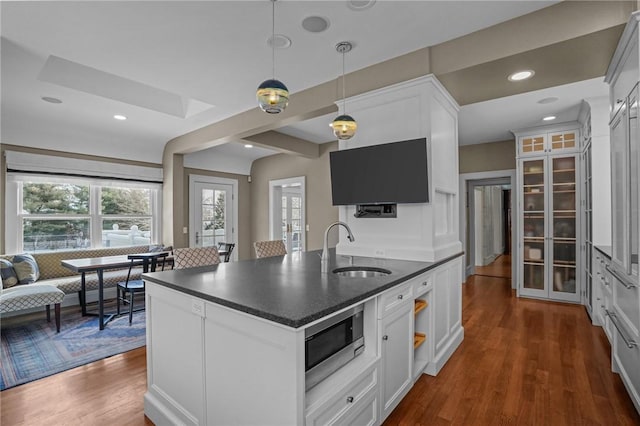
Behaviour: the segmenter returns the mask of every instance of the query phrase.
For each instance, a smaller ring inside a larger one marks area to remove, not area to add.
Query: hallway
[[[491,263],[485,266],[475,266],[475,275],[499,278],[504,278],[511,279],[512,268],[511,267],[511,261],[512,263],[511,255],[507,254],[504,254],[499,256]]]
[[[618,375],[611,372],[610,345],[601,328],[592,326],[583,306],[516,298],[509,279],[476,275],[470,277],[463,286],[463,326],[465,330],[464,341],[441,371],[437,377],[422,375],[409,393],[387,420],[384,425],[550,425],[640,425],[640,416],[635,409]],[[505,271],[493,265],[490,274],[505,275]]]

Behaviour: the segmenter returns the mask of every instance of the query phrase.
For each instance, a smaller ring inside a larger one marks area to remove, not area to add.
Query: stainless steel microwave
[[[306,383],[305,387],[307,391],[353,359],[364,351],[363,320],[364,309],[362,304],[354,308],[341,313],[308,328],[305,333],[305,377]]]

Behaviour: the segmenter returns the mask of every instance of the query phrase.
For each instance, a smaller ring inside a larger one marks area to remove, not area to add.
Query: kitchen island
[[[422,372],[435,375],[462,340],[460,286],[460,254],[435,262],[423,262],[341,256],[332,251],[328,271],[322,272],[319,251],[221,264],[213,266],[146,274],[148,391],[145,395],[145,414],[157,424],[260,424],[297,425],[351,421],[379,424],[399,402]],[[305,328],[359,304],[364,307],[365,352],[311,389],[305,392]],[[387,268],[389,275],[363,278],[342,276],[332,273],[333,268],[355,266]],[[413,311],[416,299],[430,307],[420,314]],[[423,334],[427,343],[414,348],[414,337]]]

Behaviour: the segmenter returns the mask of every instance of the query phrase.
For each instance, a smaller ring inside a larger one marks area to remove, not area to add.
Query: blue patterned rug
[[[79,312],[63,312],[60,333],[56,335],[53,314],[51,323],[47,323],[44,313],[41,317],[35,317],[26,322],[7,321],[1,328],[0,363],[0,390],[6,389],[121,353],[143,346],[146,342],[145,327],[145,311],[134,313],[133,322],[130,327],[127,315],[120,316],[108,323],[104,330],[99,330],[97,317],[82,317]]]

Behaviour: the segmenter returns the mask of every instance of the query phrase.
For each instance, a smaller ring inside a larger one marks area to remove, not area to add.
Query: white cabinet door
[[[406,394],[412,386],[413,352],[413,303],[409,300],[396,310],[380,320],[381,352],[382,363],[381,372],[381,391],[382,411],[381,420],[385,419],[392,411]]]

